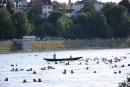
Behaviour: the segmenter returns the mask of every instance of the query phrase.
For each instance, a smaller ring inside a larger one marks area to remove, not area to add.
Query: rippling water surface
[[[77,50],[61,51],[43,52],[23,53],[0,54],[0,87],[118,87],[118,83],[123,81],[126,80],[126,79],[128,75],[126,74],[130,72],[130,66],[126,66],[130,63],[130,54],[130,49],[107,49],[103,50]],[[82,55],[83,59],[89,58],[88,65],[86,65],[86,62],[77,60],[78,61],[70,61],[70,65],[66,65],[64,64],[68,62],[55,64],[54,62],[48,62],[42,59],[45,58],[52,58],[53,53],[56,53],[56,57],[59,58],[66,58],[70,57],[71,54],[73,58],[74,57],[78,57]],[[114,62],[111,64],[102,62],[101,58],[113,59],[116,57],[120,58],[123,60],[119,62]],[[47,66],[51,66],[55,68],[56,69],[51,69],[41,70],[41,68],[45,67],[49,67]],[[21,69],[23,69],[23,71],[19,71],[17,72],[13,71],[9,71],[13,68],[16,69],[16,68]],[[33,82],[33,79],[39,80],[37,79],[41,78],[42,82]],[[66,69],[66,74],[62,74],[63,70]],[[28,71],[26,70],[30,68],[34,69],[32,71]],[[23,79],[25,79],[29,82],[23,83]],[[37,74],[32,74],[35,69],[36,73],[37,71]],[[72,75],[70,72],[72,69],[74,72]],[[116,63],[117,67],[112,68]],[[5,78],[8,78],[8,81],[4,81]],[[100,60],[94,60],[94,58],[98,58]],[[121,67],[124,63],[125,67]],[[123,56],[126,56],[126,59],[123,58]],[[99,61],[99,64],[96,64],[97,61]],[[119,74],[119,69],[121,72],[121,74]],[[88,70],[85,68],[89,67],[89,69]],[[15,66],[11,66],[12,63]],[[114,72],[118,72],[115,75]],[[96,73],[92,72],[96,71]]]

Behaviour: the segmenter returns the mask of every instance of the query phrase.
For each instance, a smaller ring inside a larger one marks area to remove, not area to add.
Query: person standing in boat
[[[54,52],[53,58],[56,59],[56,54]]]

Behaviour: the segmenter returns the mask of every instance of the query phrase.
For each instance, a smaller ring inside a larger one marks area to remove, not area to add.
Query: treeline
[[[31,30],[31,25],[28,21],[28,19],[26,13],[22,12],[18,12],[14,11],[17,9],[13,9],[11,6],[11,3],[8,1],[6,8],[4,7],[0,8],[0,39],[7,39],[20,38],[25,35],[31,34],[29,33],[33,30]]]
[[[35,35],[35,36],[43,38],[47,36],[57,36],[62,37],[66,39],[83,39],[102,38],[125,38],[129,37],[130,33],[130,15],[129,17],[130,9],[130,4],[129,0],[124,0],[120,1],[118,5],[111,4],[107,4],[100,10],[102,11],[97,11],[96,12],[95,7],[89,0],[85,0],[84,6],[79,13],[79,15],[77,16],[72,16],[71,18],[67,18],[65,14],[66,13],[67,5],[64,3],[61,5],[63,9],[61,10],[56,11],[52,11],[48,17],[44,19],[38,17],[36,10],[32,9],[30,9],[30,10],[27,14],[23,12],[15,12],[12,8],[9,2],[8,3],[6,8],[0,8],[0,39],[4,39],[21,38],[22,36],[29,35]]]

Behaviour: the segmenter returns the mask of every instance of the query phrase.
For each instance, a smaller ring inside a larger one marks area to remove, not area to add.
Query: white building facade
[[[74,3],[71,7],[71,9],[74,9],[76,11],[80,11],[83,7],[84,6],[84,2],[82,1],[78,1]]]
[[[74,9],[75,11],[79,11],[83,8],[84,4],[84,0],[80,1],[78,1],[74,3],[71,7],[71,9]],[[100,9],[106,4],[98,1],[94,1],[92,2],[94,5],[96,10],[98,11],[102,10]]]
[[[98,1],[93,3],[95,7],[96,10],[99,11],[102,9],[105,4],[106,3],[103,3]]]
[[[45,18],[49,16],[51,11],[52,11],[52,7],[51,0],[43,0],[42,3],[42,18]]]

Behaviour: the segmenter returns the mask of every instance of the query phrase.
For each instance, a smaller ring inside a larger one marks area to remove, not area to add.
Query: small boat
[[[44,60],[51,61],[63,61],[76,60],[83,58],[81,57],[75,57],[71,58],[65,58],[55,59],[43,58]]]

